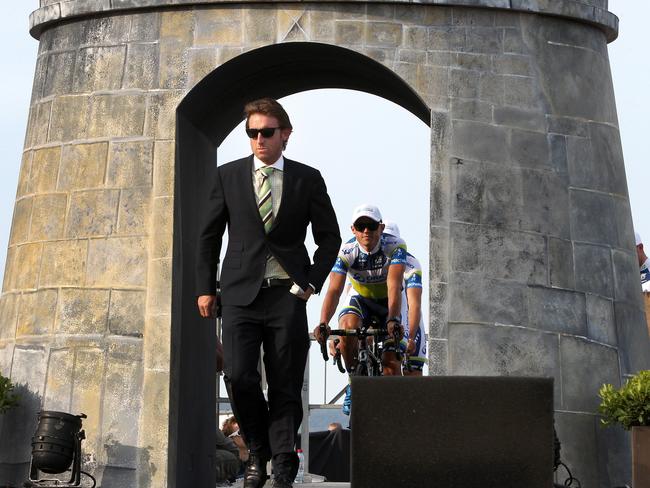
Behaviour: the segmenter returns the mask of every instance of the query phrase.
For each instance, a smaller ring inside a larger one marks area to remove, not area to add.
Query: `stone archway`
[[[431,111],[412,88],[394,73],[372,59],[351,50],[319,43],[296,42],[263,47],[243,54],[222,65],[207,76],[180,103],[177,112],[175,211],[171,354],[170,428],[169,451],[170,481],[175,480],[178,487],[192,479],[192,485],[202,485],[211,480],[214,473],[209,461],[214,446],[215,416],[215,385],[213,372],[215,339],[214,327],[197,317],[194,290],[194,244],[198,223],[203,185],[216,167],[216,150],[226,136],[242,119],[242,107],[249,100],[264,96],[278,98],[298,92],[318,88],[348,88],[372,93],[397,103],[428,124]],[[188,463],[187,453],[191,453],[192,460]]]

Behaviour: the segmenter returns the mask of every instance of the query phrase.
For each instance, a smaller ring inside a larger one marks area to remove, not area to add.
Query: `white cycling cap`
[[[388,234],[389,234],[396,237],[400,237],[400,231],[398,226],[396,222],[392,221],[388,221],[384,222],[385,227],[383,233]]]
[[[362,204],[354,209],[352,216],[352,224],[354,224],[359,218],[363,217],[367,217],[377,222],[382,222],[382,217],[378,207],[370,204]]]
[[[635,236],[636,246],[639,246],[637,245],[642,244],[642,239],[639,233],[637,232],[635,232]]]

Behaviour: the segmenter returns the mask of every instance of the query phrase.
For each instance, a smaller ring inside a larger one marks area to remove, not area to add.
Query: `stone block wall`
[[[33,426],[26,420],[41,408],[87,413],[85,451],[104,487],[167,487],[175,131],[175,108],[187,93],[210,72],[240,54],[265,45],[297,41],[333,44],[359,52],[393,71],[415,90],[432,111],[430,369],[434,374],[552,376],[555,380],[556,421],[565,460],[585,487],[607,487],[628,481],[626,437],[620,432],[598,429],[595,393],[602,382],[620,383],[621,376],[649,366],[649,351],[638,286],[630,214],[607,52],[617,22],[606,11],[606,1],[544,3],[489,0],[470,3],[485,7],[364,3],[291,3],[263,4],[146,0],[113,2],[41,0],[41,9],[32,16],[32,32],[41,38],[0,308],[0,370],[22,385],[31,401],[3,419],[0,435],[13,441],[0,447],[0,475],[16,483],[25,471]],[[508,10],[517,9],[543,13],[548,12],[602,24],[600,28],[569,19]]]

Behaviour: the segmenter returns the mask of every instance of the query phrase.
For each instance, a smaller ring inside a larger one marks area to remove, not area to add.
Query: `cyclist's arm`
[[[347,275],[336,272],[331,272],[329,276],[329,285],[322,304],[320,319],[320,323],[329,323],[337,308],[339,300],[344,288]]]
[[[420,323],[422,288],[416,287],[406,288],[406,290],[408,301],[408,313],[409,333],[409,337],[414,340]]]
[[[401,305],[402,285],[405,266],[404,264],[390,264],[388,271],[387,282],[388,304],[388,317],[399,317],[401,314]]]

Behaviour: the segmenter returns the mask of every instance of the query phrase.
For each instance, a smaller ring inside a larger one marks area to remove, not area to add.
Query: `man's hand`
[[[339,351],[336,343],[334,342],[336,341],[329,341],[329,352],[330,356],[335,357]]]
[[[201,317],[206,318],[215,318],[216,314],[216,309],[217,299],[216,295],[203,295],[198,297],[197,302],[198,307]]]
[[[296,296],[306,301],[310,298],[313,293],[313,289],[309,286],[306,291],[296,293]]]
[[[326,324],[320,324],[314,328],[313,334],[317,342],[321,344],[324,344],[331,331],[331,328]],[[325,325],[326,333],[327,334],[323,337],[321,333],[321,325]]]
[[[404,332],[403,328],[401,324],[398,320],[394,319],[389,319],[387,322],[387,330],[389,334],[389,335],[393,336],[397,333],[400,339],[404,336]]]
[[[413,339],[409,339],[408,341],[407,348],[406,352],[410,355],[413,355],[416,351],[416,344],[414,340]]]

